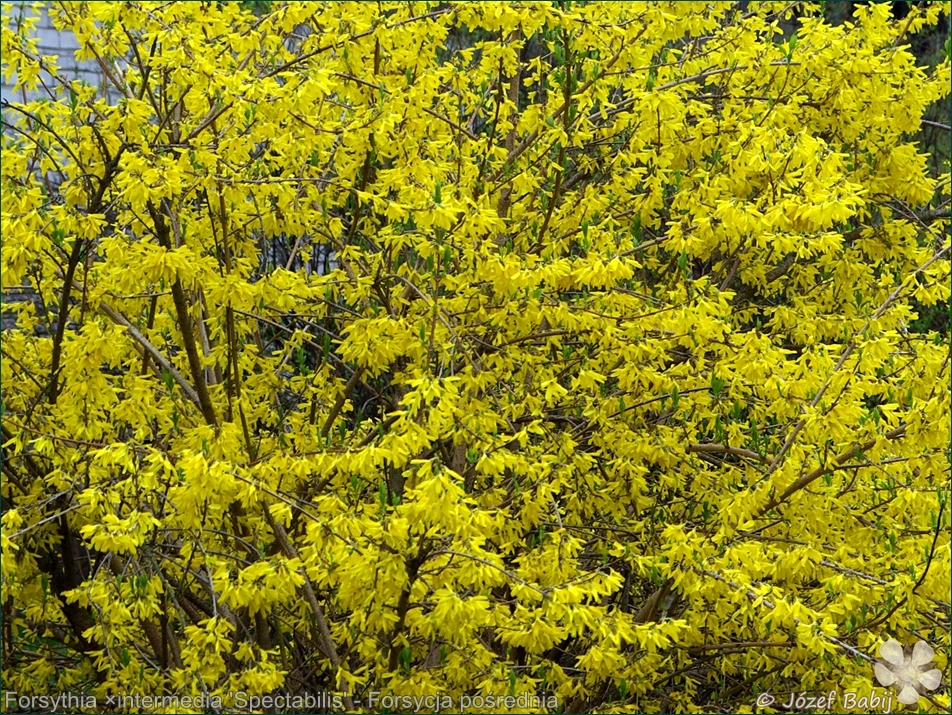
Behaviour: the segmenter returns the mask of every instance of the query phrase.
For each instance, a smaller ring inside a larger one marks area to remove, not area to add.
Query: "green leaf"
[[[162,379],[169,393],[174,393],[174,386],[175,382],[171,371],[163,367],[161,370]]]

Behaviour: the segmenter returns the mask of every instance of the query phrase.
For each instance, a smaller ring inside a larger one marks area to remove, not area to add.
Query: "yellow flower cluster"
[[[949,300],[949,166],[936,173],[914,140],[926,109],[949,96],[950,59],[920,68],[907,42],[948,16],[949,3],[920,3],[895,22],[886,3],[859,6],[848,23],[829,25],[820,2],[446,2],[61,2],[49,9],[57,26],[77,36],[79,59],[96,60],[115,102],[63,74],[30,37],[35,18],[3,17],[3,73],[43,97],[4,108],[2,288],[33,291],[35,303],[4,303],[18,324],[3,335],[3,682],[15,692],[203,696],[334,691],[354,711],[368,695],[556,696],[565,712],[749,712],[758,691],[842,690],[870,682],[877,646],[888,639],[931,639],[938,669],[949,674],[949,333],[922,320]],[[920,707],[948,712],[949,691],[937,690]]]

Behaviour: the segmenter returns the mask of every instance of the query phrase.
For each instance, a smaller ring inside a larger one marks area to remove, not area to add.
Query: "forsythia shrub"
[[[557,698],[561,712],[751,712],[757,693],[870,691],[880,644],[929,640],[949,681],[949,333],[910,331],[919,309],[949,302],[949,173],[932,177],[914,139],[925,109],[949,95],[949,58],[929,72],[918,66],[905,40],[940,21],[949,3],[924,3],[896,22],[885,3],[862,7],[842,26],[825,24],[819,3],[259,3],[255,13],[234,2],[60,2],[49,13],[103,71],[104,90],[65,78],[33,38],[34,12],[5,6],[2,70],[42,98],[4,106],[2,285],[35,290],[37,301],[5,304],[19,322],[3,335],[3,681],[17,694],[196,695],[339,693],[343,709],[368,709],[369,695],[533,695]],[[949,711],[944,685],[918,701],[922,711]]]

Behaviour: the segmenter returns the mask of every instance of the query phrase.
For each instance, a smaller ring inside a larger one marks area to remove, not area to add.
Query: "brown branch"
[[[335,671],[340,668],[340,660],[332,639],[323,610],[318,601],[306,571],[302,565],[300,573],[304,580],[302,586],[307,601],[314,615],[323,651],[330,661]],[[298,554],[289,541],[284,527],[275,520],[266,505],[262,511],[286,557],[290,559],[299,559]],[[354,705],[349,695],[345,693],[342,698],[348,710],[354,710]]]
[[[142,348],[146,356],[151,356],[158,366],[169,372],[173,379],[181,388],[186,397],[201,409],[201,401],[199,395],[192,386],[171,363],[124,315],[104,302],[101,302],[99,307],[113,322],[126,328],[127,332]]]
[[[952,214],[950,211],[950,207],[948,207],[929,210],[917,215],[918,219],[925,224],[929,224],[943,219],[948,220]]]
[[[673,585],[673,579],[668,578],[646,601],[637,614],[633,617],[633,622],[637,624],[646,624],[656,621],[660,610],[661,604],[668,595]]]
[[[77,237],[74,242],[72,250],[68,260],[58,313],[56,330],[52,346],[49,400],[51,404],[56,404],[59,392],[59,375],[63,340],[65,335],[65,329],[68,317],[70,294],[76,269],[79,262],[82,249],[85,240]]]
[[[690,453],[724,453],[746,458],[761,462],[767,461],[762,456],[750,450],[712,443],[690,444],[685,450]]]
[[[572,75],[573,71],[571,51],[568,32],[563,28],[562,33],[565,56],[564,67],[564,89],[563,103],[564,109],[562,113],[563,129],[566,135],[566,142],[560,146],[557,161],[558,167],[556,176],[544,219],[532,252],[542,249],[544,236],[549,226],[555,205],[559,199],[566,168],[566,144],[571,144],[571,124],[569,119],[572,95]]]
[[[203,366],[197,348],[192,328],[192,321],[186,296],[180,279],[177,276],[172,285],[172,296],[181,333],[200,408],[207,424],[216,425],[218,421],[205,379]],[[155,234],[161,246],[167,250],[171,250],[171,244],[169,228],[160,212],[150,203],[147,207],[154,224]]]
[[[321,437],[326,438],[330,431],[345,402],[354,388],[358,383],[364,371],[364,367],[358,367],[351,376],[336,401],[321,430]]]
[[[705,651],[760,648],[768,648],[772,647],[783,648],[796,648],[797,644],[793,642],[753,641],[741,641],[737,642],[729,642],[688,647],[689,653],[697,653]]]
[[[783,503],[791,496],[835,468],[824,464],[799,478],[787,487],[781,495],[773,498],[757,512],[757,516],[761,516]],[[869,449],[875,445],[877,439],[872,439],[860,445],[855,445],[835,458],[834,462],[836,466],[842,465],[857,453]],[[905,435],[907,425],[901,425],[883,435],[888,440],[900,438]]]
[[[946,245],[935,252],[932,257],[921,265],[909,276],[900,283],[874,313],[869,317],[864,325],[850,340],[833,369],[831,373],[836,374],[843,366],[856,347],[857,338],[864,335],[872,323],[885,313],[888,308],[899,298],[907,280],[916,277],[950,250],[951,245]],[[767,469],[764,478],[769,477],[779,468],[786,454],[792,446],[796,438],[807,422],[801,418],[795,425]],[[809,408],[814,408],[818,405],[829,386],[832,378],[832,374],[825,381],[809,404]],[[782,500],[794,486],[811,475],[807,475],[799,480],[789,487]],[[761,514],[779,504],[772,500]],[[905,430],[904,425],[900,429]]]
[[[492,182],[498,181],[505,171],[506,167],[510,165],[530,147],[538,138],[541,130],[535,129],[517,146],[511,150],[501,170],[492,178]],[[600,70],[599,76],[604,76],[611,67],[617,62],[625,48],[629,47],[631,43],[636,42],[647,29],[647,25],[633,38],[622,45],[612,58],[608,60]],[[597,77],[592,77],[577,91],[576,96],[583,94],[597,81]],[[566,106],[562,104],[555,111],[552,116],[553,122],[564,111],[568,111]],[[596,114],[594,118],[600,116]]]
[[[512,156],[515,148],[516,127],[518,122],[518,113],[522,66],[520,51],[515,74],[510,78],[508,99],[512,104],[509,119],[511,126],[506,139],[507,156]],[[508,217],[511,199],[512,185],[504,186],[500,196],[497,212],[500,217],[504,219]],[[519,30],[514,30],[510,36],[509,41],[511,43],[518,40]],[[500,71],[502,71],[502,59],[500,59]],[[511,166],[511,162],[507,158],[507,165]]]

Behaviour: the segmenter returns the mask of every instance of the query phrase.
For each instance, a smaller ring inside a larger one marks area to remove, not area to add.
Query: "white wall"
[[[38,52],[42,55],[57,55],[61,74],[71,79],[83,79],[93,86],[101,86],[102,75],[98,66],[94,61],[76,62],[75,51],[79,48],[76,39],[71,33],[58,31],[53,26],[48,13],[49,3],[44,3],[39,15],[40,19],[34,33],[39,40]],[[8,18],[17,18],[22,14],[26,17],[35,17],[37,12],[26,3],[21,1],[0,1],[0,11],[6,24]],[[0,98],[13,102],[23,102],[22,91],[13,92],[16,77],[9,79],[4,75],[0,89]],[[28,100],[47,95],[41,87],[36,91],[26,93]],[[5,57],[5,62],[9,62],[11,58]]]

